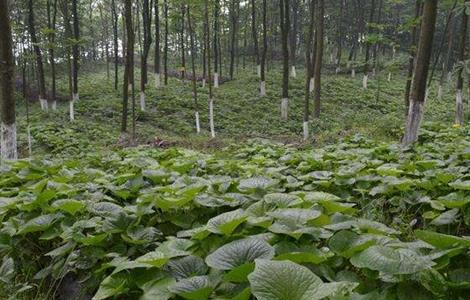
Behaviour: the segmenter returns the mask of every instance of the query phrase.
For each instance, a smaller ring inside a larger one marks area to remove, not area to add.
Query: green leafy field
[[[217,92],[217,140],[208,139],[206,130],[200,137],[193,134],[192,103],[189,87],[173,79],[170,86],[160,91],[150,89],[148,97],[149,112],[139,113],[137,132],[140,146],[131,148],[119,142],[120,99],[110,85],[103,87],[103,73],[84,76],[81,99],[77,104],[77,121],[71,124],[67,121],[66,104],[59,106],[59,112],[46,115],[34,109],[31,118],[34,157],[4,165],[0,174],[0,299],[49,299],[58,295],[68,299],[77,294],[95,299],[251,299],[266,300],[359,299],[467,299],[470,286],[470,129],[451,127],[450,94],[441,104],[430,97],[427,121],[415,148],[403,149],[391,140],[398,140],[402,121],[402,87],[398,80],[387,85],[386,96],[375,101],[374,81],[369,91],[362,91],[359,78],[326,78],[323,116],[311,124],[316,140],[301,144],[299,137],[302,112],[303,80],[300,76],[292,84],[293,101],[290,122],[282,123],[278,111],[278,90],[265,99],[256,97],[256,78],[248,76],[223,85]],[[25,153],[25,118],[21,117],[19,138]],[[205,90],[201,89],[202,121],[206,116]],[[155,147],[155,137],[167,143],[164,148]],[[274,86],[278,77],[267,86]]]

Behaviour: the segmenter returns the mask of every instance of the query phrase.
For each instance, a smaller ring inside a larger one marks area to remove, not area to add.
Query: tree
[[[119,64],[118,41],[118,15],[115,0],[111,0],[112,21],[113,25],[113,39],[114,61],[114,87],[116,91],[118,88],[118,83],[119,77],[118,72],[119,72],[118,68]]]
[[[190,39],[191,54],[192,82],[193,100],[194,98],[195,112],[196,131],[199,135],[200,131],[200,127],[199,110],[198,103],[197,82],[195,60],[195,55],[196,51],[195,44],[195,35],[192,24],[192,19],[190,9],[190,4],[187,7],[187,20]]]
[[[251,0],[251,15],[252,27],[251,25],[252,30],[252,34],[254,51],[254,56],[258,75],[260,78],[261,74],[260,57],[259,53],[258,36],[257,30],[256,7],[256,0]]]
[[[74,38],[72,50],[73,61],[72,65],[73,89],[72,103],[79,100],[78,85],[78,81],[79,59],[79,49],[80,33],[78,9],[78,0],[73,0],[72,3],[73,25],[73,34]],[[72,108],[73,111],[73,105]]]
[[[28,12],[29,10],[28,19],[28,25],[29,31],[31,38],[31,44],[32,42],[36,60],[37,70],[39,94],[39,98],[40,104],[42,109],[46,111],[48,110],[48,105],[46,93],[45,79],[44,74],[43,60],[41,50],[39,46],[39,42],[36,34],[35,23],[34,9],[33,4],[33,0],[28,0]]]
[[[181,59],[181,78],[184,82],[186,75],[186,60],[185,51],[186,53],[185,46],[185,13],[186,9],[184,4],[182,4],[181,7],[181,18],[180,39]]]
[[[314,0],[309,0],[309,16],[308,29],[306,33],[305,61],[306,65],[306,70],[307,70],[306,74],[305,101],[303,123],[303,137],[306,141],[309,137],[309,127],[310,105],[310,82],[313,75],[311,59],[312,44],[313,40],[314,24]]]
[[[282,89],[281,112],[281,116],[284,120],[288,118],[288,100],[289,94],[288,90],[289,80],[289,57],[288,36],[288,32],[290,27],[289,6],[289,0],[280,0],[280,9],[282,45],[283,65],[283,74]]]
[[[148,68],[147,61],[152,41],[151,32],[151,9],[150,5],[149,0],[143,0],[142,5],[143,34],[144,38],[143,39],[143,49],[141,57],[141,76],[140,107],[141,111],[146,111],[145,98],[145,92],[146,86],[148,79]]]
[[[290,31],[289,38],[290,36],[290,51],[291,71],[291,75],[294,79],[296,76],[296,65],[295,67],[296,62],[297,42],[298,29],[299,7],[299,0],[289,0],[292,1],[292,27]],[[291,12],[286,12],[289,13]]]
[[[168,44],[169,26],[169,22],[168,17],[169,19],[168,12],[169,8],[168,4],[168,0],[164,0],[164,11],[165,25],[164,46],[164,84],[167,85],[168,83]]]
[[[123,89],[123,105],[122,122],[121,131],[126,133],[127,129],[128,108],[129,86],[131,90],[132,108],[132,140],[135,141],[135,95],[134,72],[134,31],[132,17],[132,1],[128,0],[125,0],[124,14],[127,40],[125,61],[125,71]]]
[[[210,33],[210,29],[208,1],[205,1],[205,45],[207,58],[206,60],[208,65],[207,67],[208,77],[209,99],[209,117],[211,137],[215,139],[214,113],[213,115],[213,95],[211,77],[211,56]]]
[[[218,88],[219,86],[219,44],[218,46],[219,38],[219,22],[220,4],[219,0],[215,0],[214,17],[214,43],[213,41],[214,47],[214,88]]]
[[[48,28],[47,32],[48,34],[48,38],[49,46],[48,44],[49,52],[49,57],[51,69],[51,78],[52,84],[51,82],[52,91],[51,95],[52,109],[56,111],[56,73],[55,50],[56,23],[57,7],[57,0],[47,0],[47,12]]]
[[[154,0],[154,5],[155,5],[154,9],[155,19],[155,55],[154,64],[155,82],[155,86],[156,88],[160,88],[161,84],[161,74],[160,76],[161,69],[161,65],[160,38],[160,26],[159,5],[159,0]]]
[[[317,23],[316,28],[317,28],[316,35],[316,49],[315,58],[314,81],[314,116],[319,118],[321,110],[321,74],[323,57],[324,43],[324,13],[325,9],[324,0],[318,0],[317,15],[316,19]]]
[[[12,47],[12,38],[9,13],[8,0],[0,0],[0,85],[0,111],[1,115],[0,140],[0,156],[2,160],[13,160],[17,159],[16,116],[15,107],[16,109],[16,103],[14,93],[14,61]],[[33,24],[34,21],[29,20]],[[31,9],[32,3],[31,2],[30,7]]]
[[[408,111],[412,80],[415,62],[416,46],[417,40],[416,42],[418,31],[418,26],[419,18],[421,15],[422,7],[422,3],[418,0],[416,0],[415,9],[415,19],[414,19],[410,34],[411,36],[411,44],[409,50],[409,55],[408,72],[406,85],[405,92],[405,103],[406,111]]]
[[[406,123],[405,132],[402,142],[405,146],[412,144],[417,140],[420,124],[423,116],[424,110],[425,99],[427,79],[429,68],[429,64],[432,51],[432,46],[435,29],[437,10],[437,0],[425,0],[423,8],[423,14],[420,32],[419,43],[414,70],[414,74],[408,114]]]
[[[367,89],[368,85],[369,71],[370,49],[370,43],[367,39],[366,42],[366,51],[364,68],[363,87],[365,89]],[[372,24],[374,20],[376,1],[377,0],[371,0],[371,6],[369,19],[368,26],[368,38],[373,33],[372,28]]]
[[[266,68],[266,60],[268,44],[267,35],[267,1],[263,0],[263,47],[261,56],[260,75],[261,79],[260,84],[260,96],[264,97],[265,95],[266,97],[266,80],[265,76]]]
[[[239,8],[239,1],[237,0],[231,0],[230,10],[231,22],[231,40],[230,45],[231,43],[230,54],[230,79],[233,79],[234,73],[235,56],[237,49],[238,40],[237,39],[238,21],[239,16],[237,12]]]
[[[464,122],[463,92],[463,77],[462,75],[464,67],[466,55],[466,43],[468,27],[468,16],[465,8],[462,12],[462,16],[461,29],[459,51],[458,57],[460,66],[459,66],[457,74],[456,99],[456,107],[455,124],[459,124],[459,125],[463,126]],[[470,2],[469,0],[465,0],[465,6]]]

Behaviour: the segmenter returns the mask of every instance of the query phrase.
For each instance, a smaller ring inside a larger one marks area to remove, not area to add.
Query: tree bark
[[[29,0],[28,3],[29,13],[28,22],[28,26],[31,38],[31,43],[33,44],[33,48],[35,53],[37,68],[38,83],[39,93],[39,99],[42,109],[47,111],[47,99],[45,82],[44,71],[42,56],[41,50],[38,44],[39,42],[36,34],[35,23],[34,11],[33,4],[33,0]]]
[[[405,130],[405,134],[402,141],[403,145],[407,146],[417,141],[420,125],[424,111],[426,88],[430,60],[432,51],[432,47],[436,21],[437,9],[437,0],[425,0],[423,8],[423,15],[420,33],[419,43],[412,85],[409,110]]]
[[[460,64],[457,75],[456,98],[456,105],[455,124],[464,125],[464,118],[463,95],[463,72],[464,64],[466,57],[466,43],[468,27],[468,16],[465,10],[462,13],[461,32],[460,36],[459,55],[458,59]],[[465,0],[465,5],[470,2],[469,0]]]
[[[209,99],[209,117],[211,137],[215,139],[215,128],[214,124],[213,105],[213,97],[211,71],[211,56],[210,33],[210,29],[209,14],[208,1],[205,1],[205,35],[206,39],[205,39],[207,59],[206,60],[208,65],[207,67],[208,77]],[[216,42],[214,39],[214,45]]]
[[[118,45],[118,15],[115,0],[111,0],[111,6],[113,25],[113,39],[114,61],[114,87],[116,91],[118,89],[118,85],[119,75],[118,76],[119,55],[118,50],[119,52]]]
[[[214,88],[218,88],[219,86],[219,48],[220,48],[218,43],[219,41],[219,22],[220,4],[219,0],[215,0],[214,17],[214,70]]]
[[[12,47],[12,37],[9,13],[8,0],[0,0],[0,85],[0,114],[1,118],[0,137],[0,154],[1,160],[16,160],[18,156],[17,151],[16,124],[16,103],[14,93],[14,61]],[[30,0],[30,8],[32,8],[32,4]],[[34,24],[34,19],[30,22]]]
[[[408,72],[406,85],[405,92],[405,106],[406,110],[405,111],[406,115],[408,114],[409,102],[410,97],[412,80],[414,68],[416,51],[417,36],[418,32],[418,26],[416,23],[411,30],[411,44],[409,50],[409,55]],[[421,15],[422,7],[422,3],[418,0],[416,0],[415,9],[415,20],[417,21]]]
[[[154,9],[155,19],[155,55],[154,64],[155,82],[155,86],[156,88],[160,88],[161,84],[161,74],[160,76],[161,68],[161,60],[160,55],[161,57],[160,46],[160,26],[159,5],[159,0],[154,0],[154,5],[155,5]]]
[[[143,34],[143,48],[141,60],[141,76],[140,89],[141,87],[140,94],[140,107],[141,111],[145,111],[146,109],[145,95],[146,85],[148,81],[148,66],[147,62],[150,49],[152,41],[151,32],[151,9],[150,5],[149,0],[143,0],[142,5]]]
[[[52,109],[56,111],[56,74],[55,51],[55,38],[57,7],[57,0],[55,0],[51,4],[51,0],[47,0],[47,11],[48,27],[50,32],[48,32],[49,44],[49,57],[51,69],[51,74],[52,96],[51,94]],[[51,11],[52,8],[52,13]]]
[[[288,34],[290,26],[289,5],[289,0],[280,0],[280,6],[281,30],[282,42],[283,64],[283,74],[282,89],[281,112],[281,117],[286,120],[288,119],[288,101],[289,95],[288,91],[289,79],[289,55],[288,38]]]
[[[317,22],[316,29],[317,27],[316,38],[316,48],[315,59],[314,82],[314,115],[317,119],[320,115],[321,109],[321,74],[323,57],[324,43],[324,15],[325,7],[324,0],[318,0],[317,17]]]
[[[267,32],[267,0],[263,0],[263,22],[262,20],[263,26],[263,46],[261,55],[260,74],[261,79],[260,84],[260,96],[264,97],[265,95],[266,97],[266,80],[265,76],[266,68],[266,59],[268,47]]]
[[[168,0],[164,0],[164,9],[165,27],[164,46],[164,84],[168,86],[168,42],[169,28],[168,11],[169,9],[168,4]]]
[[[192,86],[194,103],[196,128],[197,135],[198,134],[200,133],[200,129],[199,110],[198,104],[197,81],[196,74],[195,59],[195,55],[196,51],[194,39],[195,40],[194,34],[195,35],[192,24],[192,19],[190,11],[190,5],[188,5],[187,8],[187,20],[190,39],[191,55],[192,80]]]
[[[309,128],[310,106],[310,87],[311,79],[313,75],[311,59],[311,52],[314,28],[314,7],[313,0],[309,0],[309,19],[308,28],[306,36],[307,37],[305,51],[306,67],[307,73],[306,71],[305,86],[305,102],[304,106],[303,129],[303,137],[306,141],[309,137]]]
[[[363,88],[367,90],[368,84],[369,70],[370,50],[370,44],[367,40],[366,43],[366,51],[364,69]],[[368,25],[369,25],[368,30],[368,35],[370,35],[373,31],[370,25],[374,20],[376,1],[377,0],[371,0],[371,7]]]
[[[259,47],[258,42],[257,24],[256,17],[256,0],[251,0],[251,15],[252,27],[251,25],[252,30],[252,34],[254,51],[254,55],[255,61],[257,68],[257,72],[258,76],[261,76],[260,63]]]
[[[72,3],[73,25],[73,32],[74,38],[72,50],[73,61],[72,62],[72,69],[73,97],[72,101],[76,101],[79,100],[78,83],[79,58],[79,41],[80,37],[79,26],[78,5],[78,0],[73,0]]]

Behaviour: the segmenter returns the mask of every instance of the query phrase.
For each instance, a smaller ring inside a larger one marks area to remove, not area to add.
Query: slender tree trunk
[[[317,42],[315,57],[314,83],[314,115],[317,119],[320,115],[321,109],[321,74],[323,57],[324,41],[324,15],[325,7],[324,0],[318,0],[317,17],[317,22],[316,29],[317,27],[316,38],[316,44]]]
[[[207,59],[206,60],[208,65],[207,68],[208,76],[209,98],[209,117],[211,136],[213,138],[215,138],[215,128],[214,124],[213,105],[213,97],[211,73],[211,56],[210,33],[210,29],[209,14],[208,1],[205,1],[205,31],[206,41],[205,39]],[[216,43],[215,39],[213,43]]]
[[[429,65],[432,51],[432,46],[435,28],[437,11],[437,0],[426,0],[424,3],[418,50],[417,54],[411,93],[409,110],[405,130],[405,134],[402,141],[403,145],[407,146],[417,141],[418,133],[424,110],[425,99],[427,79],[429,69]]]
[[[254,51],[254,55],[257,68],[257,73],[259,77],[261,76],[260,57],[259,52],[258,39],[257,26],[256,15],[257,17],[256,10],[256,0],[251,0],[251,8],[252,34]]]
[[[161,78],[160,71],[161,73],[160,42],[160,26],[159,5],[159,0],[154,0],[154,5],[155,5],[154,9],[155,19],[155,54],[154,65],[155,81],[155,85],[156,89],[161,87]]]
[[[260,96],[262,97],[266,96],[266,80],[265,76],[266,68],[266,59],[268,47],[267,32],[267,0],[263,0],[263,22],[262,20],[263,26],[263,46],[261,55],[260,74]]]
[[[468,27],[468,16],[465,11],[462,14],[461,32],[460,39],[459,58],[459,62],[461,65],[458,70],[457,76],[456,97],[456,107],[455,124],[464,125],[464,118],[463,95],[463,74],[464,62],[466,58],[466,43]],[[465,5],[470,2],[469,0],[465,0]]]
[[[165,26],[164,47],[164,84],[168,86],[168,44],[169,26],[169,22],[168,17],[169,19],[168,12],[169,8],[168,4],[168,0],[164,0],[164,10]]]
[[[215,0],[214,17],[214,88],[218,88],[219,86],[219,57],[220,51],[219,53],[220,45],[218,44],[219,38],[219,22],[220,4],[219,0]]]
[[[289,0],[280,0],[280,8],[281,28],[282,42],[283,64],[283,76],[282,89],[281,112],[281,117],[286,120],[288,119],[289,95],[288,91],[289,79],[289,55],[288,38],[288,34],[290,26],[289,7]]]
[[[194,36],[195,34],[193,30],[191,13],[190,12],[190,5],[188,5],[187,8],[187,20],[190,39],[191,55],[192,80],[192,84],[193,96],[195,108],[195,113],[196,131],[198,135],[200,132],[200,127],[199,110],[198,104],[197,81],[196,75],[195,58],[195,52],[196,54],[195,41],[194,43],[195,38]]]
[[[181,78],[184,82],[186,75],[186,64],[185,51],[186,53],[185,46],[185,13],[186,9],[184,4],[182,4],[181,7],[181,21],[180,38],[181,58]]]
[[[307,39],[306,40],[305,54],[306,62],[306,67],[307,73],[306,71],[305,102],[304,106],[303,129],[303,136],[304,140],[308,140],[309,136],[309,128],[310,106],[310,87],[311,79],[313,75],[311,59],[311,52],[314,28],[314,5],[313,0],[309,0],[309,18],[308,29],[306,35]]]
[[[55,52],[55,38],[57,7],[57,0],[55,0],[51,4],[51,0],[47,0],[47,11],[48,27],[50,30],[48,37],[49,37],[49,57],[51,69],[51,77],[52,93],[51,95],[52,109],[56,111],[56,75]],[[52,8],[52,13],[51,11]]]
[[[439,100],[442,100],[444,90],[443,89],[445,81],[446,83],[446,78],[450,72],[452,65],[451,60],[452,62],[452,58],[454,43],[454,35],[456,22],[455,18],[452,18],[449,31],[448,33],[447,42],[447,49],[442,72],[440,79],[438,97]]]
[[[335,60],[336,65],[336,69],[335,71],[337,75],[341,70],[342,47],[343,43],[343,34],[342,30],[343,16],[344,7],[345,5],[344,0],[340,0],[340,12],[337,27],[337,49],[336,62]]]
[[[289,0],[286,2],[292,1],[292,29],[289,25],[290,30],[290,34],[288,34],[290,39],[290,51],[291,71],[291,75],[294,79],[297,75],[296,70],[296,60],[297,44],[298,28],[299,6],[299,0]],[[291,11],[286,11],[286,15],[291,13]]]
[[[233,79],[234,73],[235,56],[237,51],[237,31],[238,27],[237,22],[238,18],[237,9],[239,5],[239,4],[238,0],[231,0],[231,6],[230,10],[231,20],[231,40],[230,61],[230,79]]]
[[[418,25],[416,23],[411,30],[411,44],[409,50],[409,55],[408,72],[405,93],[405,102],[406,114],[408,114],[409,103],[413,73],[415,62],[416,49],[418,29]],[[422,3],[418,0],[416,0],[415,9],[415,19],[417,20],[421,15],[422,7]]]
[[[16,122],[16,103],[14,93],[14,61],[12,47],[13,44],[10,23],[8,0],[0,0],[0,85],[0,114],[1,118],[0,135],[0,156],[1,160],[16,160],[18,156],[17,151]],[[34,25],[34,19],[29,21]],[[30,7],[32,10],[32,4],[30,0]]]
[[[125,4],[124,12],[127,42],[126,50],[125,65],[125,69],[123,89],[123,105],[122,124],[121,131],[126,133],[127,129],[128,109],[129,88],[131,89],[132,105],[132,140],[135,141],[135,104],[134,69],[134,33],[132,17],[132,0],[125,0],[124,4]]]
[[[78,43],[80,38],[79,26],[78,5],[78,0],[73,0],[72,3],[73,25],[73,32],[74,38],[72,50],[73,61],[72,61],[73,95],[72,101],[74,102],[79,100],[78,83],[79,56],[79,47]]]
[[[37,68],[37,72],[39,87],[38,85],[39,91],[39,99],[42,109],[46,111],[48,110],[47,103],[47,99],[45,81],[44,70],[41,50],[38,44],[39,42],[36,34],[35,25],[35,21],[33,4],[33,0],[28,0],[28,5],[29,11],[28,26],[31,38],[31,43],[33,44],[33,48],[35,53]]]
[[[141,87],[140,94],[140,110],[145,111],[146,109],[145,92],[148,79],[148,66],[147,62],[150,49],[152,41],[151,32],[151,9],[150,5],[149,0],[143,0],[142,5],[143,34],[144,38],[143,39],[143,48],[141,60],[141,76],[140,89]]]
[[[118,15],[115,0],[111,0],[111,6],[113,25],[113,39],[114,61],[114,87],[116,91],[118,88],[118,83],[119,77],[118,72],[119,60],[118,29]]]
[[[364,69],[363,88],[367,89],[368,85],[369,71],[370,49],[370,43],[366,41],[366,51]],[[376,0],[371,0],[371,7],[369,19],[368,35],[370,35],[373,31],[370,25],[373,23],[374,19],[375,12]]]

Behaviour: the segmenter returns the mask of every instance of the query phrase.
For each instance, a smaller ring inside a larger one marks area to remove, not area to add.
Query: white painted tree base
[[[438,100],[442,100],[443,96],[443,86],[440,84],[438,88],[438,92],[437,96]]]
[[[140,94],[140,107],[141,111],[145,112],[146,110],[145,94],[146,93],[142,92]]]
[[[351,71],[351,77],[354,78],[356,77],[356,70],[353,68]]]
[[[74,121],[75,117],[74,119],[74,102],[73,100],[69,102],[69,111],[70,121]]]
[[[28,151],[30,157],[32,154],[32,140],[30,126],[28,126],[27,129],[27,135],[28,147]]]
[[[261,81],[260,84],[260,95],[261,97],[265,97],[266,95],[266,83],[265,81]]]
[[[309,91],[311,94],[314,90],[315,85],[315,81],[313,77],[310,79],[309,86]]]
[[[368,88],[368,75],[364,75],[363,80],[363,88],[366,89]]]
[[[205,88],[206,86],[206,80],[204,77],[202,80],[202,88]]]
[[[57,110],[57,103],[58,102],[54,101],[52,103],[52,110],[55,111]]]
[[[456,109],[455,124],[463,125],[464,121],[464,115],[463,98],[463,94],[462,90],[457,90],[456,95]]]
[[[17,149],[17,140],[16,125],[15,123],[11,124],[6,124],[2,122],[0,129],[0,156],[2,160],[15,160],[18,158]]]
[[[201,133],[200,132],[200,123],[199,116],[199,112],[195,112],[196,129],[197,134]]]
[[[410,101],[405,132],[402,142],[403,146],[408,146],[417,141],[421,122],[424,111],[424,102],[418,102],[412,99]]]
[[[309,136],[309,122],[303,122],[303,137],[304,141],[308,140]]]
[[[161,75],[162,74],[158,73],[153,74],[155,75],[155,88],[157,89],[161,87]]]
[[[40,103],[41,109],[42,110],[46,112],[48,112],[48,103],[47,99],[43,99],[41,98],[39,99]]]
[[[257,65],[256,69],[257,67],[257,76],[260,77],[261,77],[261,66],[259,65]]]
[[[335,71],[336,75],[340,73],[341,72],[341,68],[338,66]]]
[[[219,86],[219,75],[218,73],[214,73],[214,88],[218,88]]]
[[[213,98],[209,99],[209,117],[210,125],[211,137],[214,138],[215,138],[215,130],[214,121],[213,104]]]
[[[296,68],[297,67],[293,66],[291,68],[291,76],[292,78],[296,78],[297,77]]]
[[[393,73],[389,72],[388,77],[387,81],[388,80],[389,83],[392,79],[392,74]]]
[[[72,97],[73,101],[79,101],[79,94],[77,93],[78,94],[73,94]]]
[[[281,101],[281,117],[284,119],[288,119],[288,106],[289,102],[288,98],[283,98]]]

